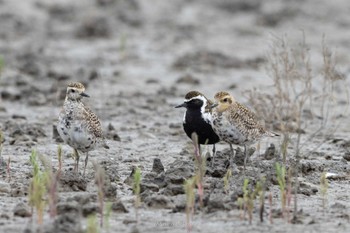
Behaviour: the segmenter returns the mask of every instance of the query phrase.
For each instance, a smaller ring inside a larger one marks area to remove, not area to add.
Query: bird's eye
[[[227,102],[228,100],[228,98],[224,98],[223,101],[223,102]]]
[[[70,91],[73,93],[75,93],[75,90],[73,89]]]

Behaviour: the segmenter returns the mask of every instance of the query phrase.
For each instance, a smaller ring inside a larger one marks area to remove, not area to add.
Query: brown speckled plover
[[[268,131],[259,123],[254,113],[247,108],[243,105],[237,102],[229,93],[221,91],[214,96],[215,102],[212,106],[212,125],[213,129],[220,138],[221,140],[226,142],[230,145],[231,153],[231,165],[232,167],[233,151],[232,144],[244,146],[245,157],[244,164],[244,170],[245,168],[248,155],[247,147],[252,144],[256,143],[258,141],[264,136],[278,136],[278,134]]]
[[[98,145],[108,148],[102,133],[101,124],[96,114],[82,102],[82,97],[90,97],[85,93],[85,89],[84,85],[78,82],[73,82],[68,85],[65,99],[62,110],[59,115],[57,129],[60,136],[63,140],[66,143],[74,149],[74,154],[76,158],[75,171],[78,171],[79,161],[79,155],[78,151],[86,153],[84,172],[84,176],[88,160],[88,152],[94,149]]]

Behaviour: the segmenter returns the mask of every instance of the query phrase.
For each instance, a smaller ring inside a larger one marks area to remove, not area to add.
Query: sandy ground
[[[59,188],[58,215],[53,220],[45,210],[43,227],[38,225],[35,217],[29,218],[28,189],[32,176],[32,167],[28,159],[33,148],[51,160],[54,168],[58,167],[57,148],[60,143],[53,131],[68,82],[77,81],[84,83],[91,98],[86,100],[100,118],[110,146],[110,150],[98,149],[90,153],[90,160],[99,164],[106,170],[107,186],[105,203],[112,202],[114,207],[109,220],[109,228],[105,227],[100,232],[186,232],[185,195],[181,184],[194,173],[193,147],[182,129],[183,110],[174,108],[189,90],[199,90],[211,99],[218,90],[227,90],[241,102],[250,105],[245,91],[269,91],[272,87],[272,79],[268,77],[266,56],[271,50],[272,40],[285,36],[291,47],[301,42],[304,34],[309,48],[313,70],[320,72],[323,60],[321,53],[323,37],[336,55],[338,68],[345,78],[343,84],[348,85],[350,59],[347,52],[349,48],[350,2],[345,0],[327,1],[223,0],[177,0],[173,1],[153,0],[128,0],[64,1],[34,0],[20,1],[0,0],[0,55],[4,63],[0,78],[0,127],[4,134],[3,150],[1,155],[0,206],[0,232],[85,232],[87,227],[87,216],[99,212],[93,165],[89,162],[86,178],[72,174],[74,161],[70,155],[72,151],[67,145],[63,145],[64,159]],[[331,125],[341,125],[326,141],[323,136],[307,139],[318,123],[317,119],[311,122],[305,130],[299,179],[301,186],[298,191],[298,220],[292,224],[281,213],[280,195],[274,172],[274,164],[277,159],[268,160],[263,155],[270,143],[280,146],[281,138],[269,138],[263,140],[249,162],[246,175],[254,185],[263,176],[268,178],[263,223],[259,221],[258,200],[255,205],[252,224],[241,218],[237,200],[242,194],[243,176],[241,170],[231,178],[229,194],[224,193],[223,178],[229,146],[223,143],[218,145],[218,159],[216,164],[209,168],[204,180],[205,194],[205,207],[195,209],[192,232],[350,232],[350,176],[349,155],[350,129],[346,94],[338,83],[339,89],[332,111],[339,113],[337,120],[331,119]],[[139,211],[139,223],[135,222],[134,198],[131,185],[126,181],[135,166],[141,167],[143,176],[142,205]],[[337,173],[337,178],[328,180],[327,203],[323,208],[320,187],[321,172]],[[152,169],[156,157],[163,164],[165,171]],[[287,161],[294,159],[292,142]],[[10,158],[10,180],[6,169],[7,159]],[[268,193],[272,196],[272,207],[268,201]],[[203,153],[211,152],[209,145]],[[273,224],[268,220],[272,212]],[[292,140],[296,140],[296,134],[292,134]]]

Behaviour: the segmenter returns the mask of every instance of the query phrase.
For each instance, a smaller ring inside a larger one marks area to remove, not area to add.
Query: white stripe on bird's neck
[[[207,105],[208,101],[204,96],[200,95],[193,97],[189,99],[185,99],[184,102],[186,103],[192,101],[193,99],[197,99],[202,100],[203,103],[200,110],[201,111],[201,115],[204,120],[208,123],[211,124],[212,120],[212,117],[210,113],[205,111],[205,109]],[[185,122],[186,112],[185,112],[183,120],[183,122]]]

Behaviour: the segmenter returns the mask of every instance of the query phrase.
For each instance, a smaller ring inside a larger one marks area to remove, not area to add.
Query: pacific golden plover
[[[215,155],[215,143],[219,142],[219,138],[217,134],[213,130],[211,124],[212,119],[210,106],[214,104],[201,93],[197,91],[191,91],[186,94],[184,102],[181,104],[176,106],[176,108],[185,107],[186,109],[183,120],[183,126],[184,130],[189,138],[193,139],[193,133],[196,133],[198,146],[202,144],[213,144],[213,160]]]
[[[98,145],[104,146],[106,149],[108,147],[103,136],[100,121],[93,111],[88,108],[82,101],[82,97],[90,97],[85,93],[85,89],[84,85],[78,82],[72,82],[67,86],[66,97],[62,109],[59,115],[57,129],[60,136],[63,140],[66,143],[74,149],[74,153],[76,158],[75,171],[78,171],[79,161],[79,151],[86,153],[84,172],[84,176],[88,160],[88,152],[94,149]]]
[[[245,159],[244,160],[244,170],[246,165],[248,154],[247,147],[252,144],[256,143],[258,141],[264,136],[278,136],[278,134],[268,131],[259,123],[254,113],[247,108],[243,105],[237,102],[229,93],[221,91],[214,96],[215,102],[211,107],[213,108],[212,115],[212,125],[214,130],[221,140],[226,142],[230,145],[231,153],[231,158],[230,163],[232,167],[233,163],[233,151],[232,144],[244,146]]]

